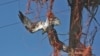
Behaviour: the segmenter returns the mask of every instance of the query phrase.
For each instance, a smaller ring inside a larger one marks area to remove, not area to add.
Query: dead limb
[[[62,51],[61,50],[65,52],[68,52],[68,48],[64,43],[60,41],[57,35],[57,33],[53,26],[50,25],[47,29],[47,32],[50,44],[51,44],[51,47],[52,45],[55,51],[57,56],[58,51]]]

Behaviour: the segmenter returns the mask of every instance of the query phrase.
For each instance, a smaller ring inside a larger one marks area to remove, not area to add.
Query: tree
[[[40,12],[40,11],[44,4],[50,4],[46,6],[48,7],[47,8],[46,17],[47,17],[46,22],[37,21],[36,23],[32,22],[29,21],[27,17],[26,19],[26,15],[25,17],[23,16],[22,18],[22,15],[18,15],[21,17],[19,18],[24,20],[21,20],[26,28],[28,28],[28,32],[29,31],[31,30],[31,33],[35,31],[32,31],[35,29],[37,29],[36,31],[40,30],[41,28],[41,30],[45,31],[43,32],[48,34],[48,38],[51,46],[52,46],[54,50],[53,53],[54,51],[54,56],[59,56],[60,54],[60,52],[61,50],[69,54],[69,56],[92,56],[92,46],[94,38],[97,32],[97,26],[94,27],[94,31],[92,33],[90,38],[86,37],[89,35],[87,34],[92,32],[89,32],[90,26],[93,23],[90,23],[94,21],[93,20],[98,24],[99,27],[100,25],[95,17],[96,13],[98,9],[98,5],[100,4],[99,0],[67,0],[68,3],[71,9],[70,21],[69,38],[69,44],[68,46],[66,45],[61,41],[60,40],[58,37],[56,29],[53,27],[57,24],[59,24],[59,20],[58,19],[55,15],[52,10],[53,10],[53,5],[55,0],[28,0],[26,10],[26,14],[29,14],[30,12],[31,7],[30,9],[31,2],[35,2],[36,4],[37,12],[36,10],[37,14],[38,19],[39,17],[39,15],[38,15]],[[89,14],[90,18],[86,20],[90,20],[86,22],[88,22],[87,27],[85,33],[82,31],[84,29],[82,23],[83,17],[82,19],[83,13],[82,14],[83,8],[86,8],[87,12],[89,12]],[[84,38],[84,40],[81,40],[81,38]],[[39,30],[38,28],[40,27],[40,28]],[[82,36],[83,34],[84,36],[84,37]],[[34,28],[33,26],[34,24]],[[43,27],[44,26],[46,27]]]

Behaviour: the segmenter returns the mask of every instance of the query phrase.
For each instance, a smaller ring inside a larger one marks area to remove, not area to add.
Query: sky
[[[34,34],[28,32],[24,27],[20,20],[19,21],[18,12],[19,10],[23,12],[24,13],[26,9],[26,6],[27,0],[0,0],[1,1],[0,4],[0,56],[50,56],[53,51],[53,49],[48,40],[47,34],[42,35],[41,31],[39,31],[35,33],[32,33]],[[67,3],[67,1],[63,0],[56,0],[54,4],[53,11],[56,16],[60,19],[61,23],[59,26],[55,26],[56,31],[57,29],[58,34],[67,34],[69,31],[70,14],[70,8]],[[99,29],[96,35],[92,50],[93,50],[93,53],[97,56],[99,56],[100,54],[100,41],[99,43],[100,37],[99,37],[100,32]],[[63,40],[65,44],[68,45],[68,40],[67,40],[69,36],[67,35],[58,35],[59,38],[62,42]],[[98,12],[96,16],[96,17],[98,21],[100,20],[99,17],[100,19],[99,13],[100,15],[100,10],[98,10]],[[64,55],[68,55],[66,53],[62,52],[61,51],[61,55],[66,56]],[[41,16],[45,16],[44,11],[41,14]],[[83,10],[84,15],[83,18],[85,18],[87,14],[86,15],[84,11]],[[11,3],[5,3],[10,1],[16,1]],[[41,18],[44,20],[47,18],[45,17]],[[65,39],[66,41],[64,41]]]

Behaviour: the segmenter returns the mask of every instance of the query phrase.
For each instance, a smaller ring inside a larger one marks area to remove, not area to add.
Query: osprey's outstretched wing
[[[29,32],[33,33],[41,29],[43,29],[43,22],[39,21],[41,22],[31,22],[28,17],[26,17],[20,10],[19,13],[19,17],[21,21],[25,27]]]
[[[32,23],[29,19],[29,18],[24,15],[21,11],[19,11],[19,15],[18,15],[21,21],[27,30],[32,33],[32,28],[36,27],[35,26],[35,23]]]

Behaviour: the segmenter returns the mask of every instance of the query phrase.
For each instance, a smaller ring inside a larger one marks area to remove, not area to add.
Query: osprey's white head
[[[60,24],[60,20],[56,17],[54,17],[52,21],[51,19],[49,22],[49,24],[54,25],[59,25]]]

